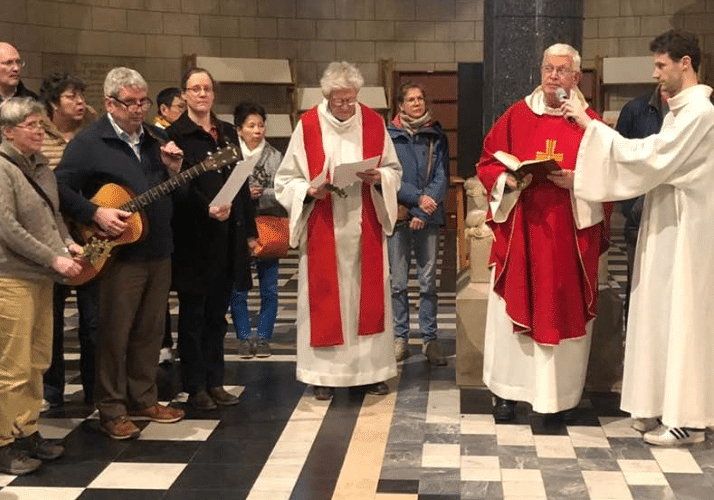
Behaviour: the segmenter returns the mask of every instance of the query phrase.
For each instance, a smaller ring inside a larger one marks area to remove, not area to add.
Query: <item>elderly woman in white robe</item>
[[[357,97],[364,80],[358,69],[347,62],[333,62],[326,69],[321,80],[323,101],[303,115],[294,132],[282,163],[275,176],[276,198],[289,212],[291,245],[300,249],[297,328],[297,379],[315,387],[315,399],[326,400],[332,398],[335,387],[364,386],[368,393],[382,395],[389,393],[386,381],[397,373],[392,340],[393,336],[386,237],[392,233],[397,213],[397,192],[400,186],[401,167],[381,116],[358,102]],[[361,169],[350,184],[338,189],[330,183],[340,165],[377,157],[376,167]]]

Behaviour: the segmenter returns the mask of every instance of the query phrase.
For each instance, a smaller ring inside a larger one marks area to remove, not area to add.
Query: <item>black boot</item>
[[[504,399],[497,396],[495,396],[495,403],[493,409],[494,420],[500,423],[512,421],[515,417],[515,411],[516,401]]]

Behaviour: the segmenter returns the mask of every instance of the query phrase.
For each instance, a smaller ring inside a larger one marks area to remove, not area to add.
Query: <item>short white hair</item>
[[[340,62],[333,62],[328,65],[324,72],[320,81],[321,89],[324,97],[328,97],[334,91],[346,89],[354,89],[359,92],[364,84],[364,79],[361,73],[357,67],[345,61]]]
[[[148,86],[146,82],[139,72],[133,69],[124,67],[115,67],[109,71],[105,79],[103,88],[105,96],[117,97],[121,89],[125,87],[134,87],[148,90]]]
[[[0,106],[0,127],[5,127],[12,128],[20,124],[30,115],[36,114],[45,117],[45,108],[41,103],[30,97],[13,97],[3,102]]]
[[[578,51],[570,45],[562,43],[556,43],[547,48],[544,52],[543,63],[545,63],[546,59],[549,57],[561,56],[570,57],[572,61],[572,69],[580,72],[581,57]]]

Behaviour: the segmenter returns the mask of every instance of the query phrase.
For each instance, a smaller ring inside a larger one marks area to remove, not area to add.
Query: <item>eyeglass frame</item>
[[[14,128],[19,128],[27,130],[31,132],[35,132],[40,131],[44,133],[45,132],[45,128],[43,125],[42,121],[38,121],[33,124],[28,124],[24,125],[20,124],[15,125]]]
[[[126,108],[128,112],[135,112],[142,108],[146,110],[150,109],[154,102],[148,97],[144,98],[141,103],[134,103],[128,104],[121,100],[115,96],[111,95],[107,97],[121,104]]]
[[[356,106],[358,99],[355,98],[351,99],[342,99],[332,98],[328,100],[330,101],[329,102],[337,107],[341,107],[345,106],[352,107]]]
[[[196,86],[186,88],[185,91],[194,95],[199,95],[202,90],[208,94],[213,93],[215,93],[215,90],[212,86],[209,90],[209,88],[205,86],[196,85]]]
[[[544,64],[546,65],[541,65],[541,70],[544,74],[549,75],[555,71],[557,76],[560,77],[577,72],[577,70],[563,66],[555,66],[548,64]]]

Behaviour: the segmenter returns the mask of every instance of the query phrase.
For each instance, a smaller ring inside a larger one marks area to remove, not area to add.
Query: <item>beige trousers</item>
[[[37,423],[43,397],[43,374],[50,365],[52,349],[52,299],[53,283],[50,279],[33,281],[0,277],[0,447],[13,442],[15,438],[29,435],[37,431]]]

